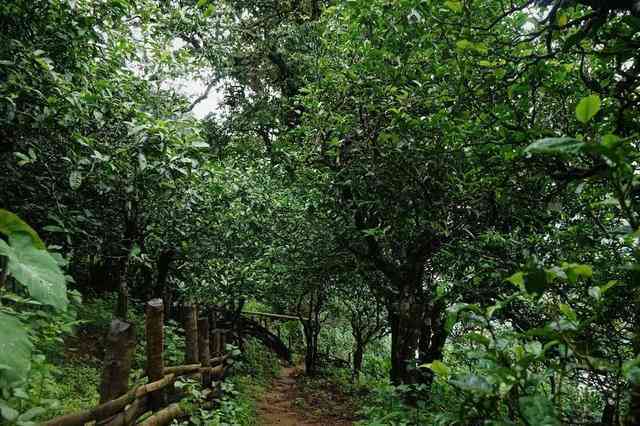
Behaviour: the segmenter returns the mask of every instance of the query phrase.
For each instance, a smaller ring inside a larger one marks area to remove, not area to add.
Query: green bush
[[[249,339],[246,343],[240,359],[236,367],[237,374],[251,376],[256,383],[261,384],[267,384],[271,379],[277,375],[281,368],[280,362],[276,355],[264,346],[254,339]]]
[[[415,425],[425,425],[448,424],[435,422],[433,418],[429,415],[424,402],[419,401],[415,408],[404,403],[404,393],[413,390],[407,386],[394,387],[390,384],[383,384],[379,383],[378,386],[374,387],[360,413],[365,419],[354,423],[359,426],[385,426],[392,425],[396,426]]]
[[[213,409],[202,408],[201,404],[205,400],[199,383],[189,379],[182,379],[176,382],[176,386],[186,393],[187,397],[181,400],[180,404],[190,415],[189,419],[180,422],[174,421],[174,425],[185,426],[189,425],[218,426],[252,426],[256,425],[256,411],[255,402],[250,396],[261,393],[261,389],[254,384],[250,377],[239,377],[235,376],[222,383],[223,394],[219,401],[217,408]]]

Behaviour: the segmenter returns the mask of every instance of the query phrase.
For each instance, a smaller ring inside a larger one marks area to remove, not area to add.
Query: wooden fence
[[[209,311],[199,319],[197,305],[183,306],[185,337],[185,365],[166,367],[164,363],[164,307],[161,299],[151,299],[145,306],[146,360],[145,372],[149,382],[129,389],[129,377],[136,345],[135,330],[132,323],[117,319],[113,320],[107,337],[105,358],[100,387],[100,404],[96,407],[54,418],[41,424],[47,426],[79,426],[93,422],[100,425],[121,426],[138,424],[146,426],[167,425],[174,419],[186,415],[179,402],[183,396],[172,386],[178,377],[187,376],[200,380],[204,388],[205,401],[212,404],[220,390],[220,385],[233,361],[231,354],[224,354],[226,332],[217,328],[215,314]]]

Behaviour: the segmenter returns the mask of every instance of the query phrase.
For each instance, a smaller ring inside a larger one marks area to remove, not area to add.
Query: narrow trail
[[[284,367],[281,371],[279,376],[273,380],[271,386],[267,390],[258,403],[258,420],[257,424],[261,426],[351,426],[352,422],[347,420],[324,416],[320,417],[311,414],[307,412],[303,413],[304,408],[296,405],[296,401],[300,401],[302,397],[297,386],[297,376],[301,374],[302,370],[297,367]]]

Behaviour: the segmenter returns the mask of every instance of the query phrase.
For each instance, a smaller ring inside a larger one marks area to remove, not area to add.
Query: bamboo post
[[[184,306],[185,346],[186,346],[185,353],[185,364],[194,364],[199,362],[198,355],[198,341],[197,318],[197,307],[193,304],[188,304]]]
[[[107,336],[107,341],[105,358],[100,387],[100,403],[114,399],[128,392],[129,373],[131,368],[136,339],[134,325],[130,322],[119,319],[114,319],[111,323],[109,332]]]
[[[199,357],[202,368],[206,368],[210,366],[210,359],[209,334],[209,323],[208,318],[205,317],[198,320],[198,339]],[[211,374],[205,371],[202,374],[202,383],[205,388],[211,387]]]
[[[164,308],[162,299],[157,298],[149,301],[146,305],[146,363],[146,371],[150,382],[158,380],[162,378],[164,374],[164,362],[163,358],[164,342],[163,326]],[[165,394],[161,389],[150,396],[151,405],[152,409],[156,410],[162,408],[165,404]]]

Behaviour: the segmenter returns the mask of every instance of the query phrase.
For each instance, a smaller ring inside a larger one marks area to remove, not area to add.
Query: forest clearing
[[[23,426],[167,426],[380,426],[467,425],[508,426],[640,426],[640,0],[0,0],[0,424]]]

